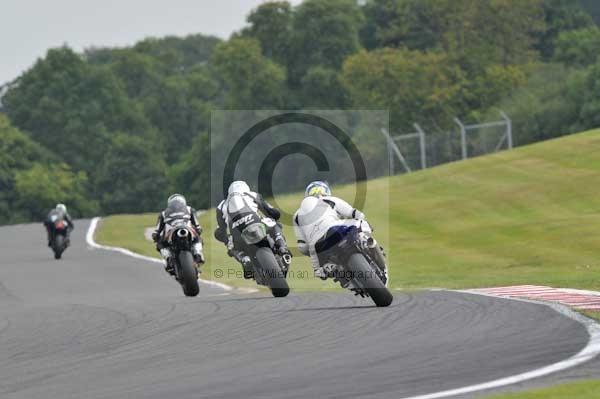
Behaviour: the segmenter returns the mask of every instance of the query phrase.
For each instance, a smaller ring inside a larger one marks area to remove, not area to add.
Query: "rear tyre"
[[[191,297],[197,296],[199,292],[199,288],[197,270],[194,265],[193,257],[191,253],[186,251],[183,251],[179,253],[178,261],[179,259],[178,272],[177,270],[178,280],[182,287],[184,294]]]
[[[271,249],[262,247],[256,251],[256,258],[261,270],[259,271],[264,277],[274,297],[284,297],[288,295],[290,290],[283,273]]]
[[[366,291],[378,307],[388,307],[392,302],[394,297],[372,270],[369,264],[363,255],[359,253],[356,253],[351,255],[348,261],[348,266],[354,277]]]
[[[54,258],[57,260],[61,259],[62,254],[64,250],[64,238],[62,235],[58,234],[54,239],[54,244],[53,248],[54,254]]]

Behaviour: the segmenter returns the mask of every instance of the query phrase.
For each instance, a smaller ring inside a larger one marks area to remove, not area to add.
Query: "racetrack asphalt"
[[[462,387],[522,373],[566,359],[581,350],[589,340],[584,326],[543,305],[446,291],[396,292],[394,303],[388,308],[375,308],[370,300],[355,297],[350,293],[291,293],[287,298],[274,298],[266,291],[249,295],[229,294],[204,284],[198,297],[184,298],[179,285],[163,271],[162,266],[103,250],[88,249],[84,237],[90,221],[78,221],[71,244],[59,262],[53,259],[51,250],[45,246],[45,234],[42,224],[0,227],[0,399],[130,398],[402,398]]]

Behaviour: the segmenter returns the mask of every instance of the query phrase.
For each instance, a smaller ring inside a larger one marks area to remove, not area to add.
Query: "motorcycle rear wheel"
[[[262,247],[256,251],[256,258],[259,265],[258,265],[262,270],[259,271],[265,278],[270,289],[274,297],[284,297],[288,295],[290,290],[286,280],[272,251],[270,248]]]
[[[369,295],[377,307],[387,307],[393,302],[393,296],[376,274],[372,271],[371,267],[365,258],[361,253],[356,253],[351,255],[348,261],[348,266],[354,277]]]
[[[178,267],[177,276],[185,295],[191,297],[197,296],[199,292],[198,275],[194,263],[192,254],[186,250],[179,253],[178,259],[179,263]]]
[[[54,239],[53,252],[54,250],[54,258],[57,260],[61,259],[61,257],[65,247],[64,242],[64,236],[58,234]]]

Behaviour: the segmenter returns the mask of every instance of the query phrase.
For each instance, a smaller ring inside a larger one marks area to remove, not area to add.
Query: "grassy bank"
[[[592,131],[492,155],[455,163],[411,174],[370,181],[367,187],[368,199],[364,211],[376,230],[376,235],[390,253],[391,286],[406,288],[437,287],[459,288],[521,284],[535,284],[600,290],[600,155],[600,131]],[[155,215],[117,216],[106,218],[98,234],[98,240],[106,244],[123,246],[143,253],[154,254],[153,248],[143,237],[144,228],[154,223]],[[200,218],[206,230],[208,257],[206,278],[215,278],[215,270],[224,269],[222,281],[243,285],[248,284],[232,274],[240,268],[226,256],[223,246],[212,239],[215,212],[209,211]],[[295,258],[293,269],[301,278],[291,278],[291,286],[297,289],[322,289],[333,287],[303,274],[311,271],[307,259]],[[276,198],[279,206],[291,214],[301,199],[301,195],[288,195]],[[334,194],[349,199],[354,197],[354,187],[334,187]],[[292,230],[286,227],[288,241],[294,241]]]
[[[139,215],[119,215],[101,219],[101,221],[95,236],[96,241],[102,244],[123,247],[144,255],[156,257],[157,253],[152,244],[144,239],[144,233],[145,229],[156,224],[157,214],[141,214]]]
[[[556,386],[549,388],[509,394],[496,395],[488,397],[488,399],[600,399],[600,380],[590,380]]]

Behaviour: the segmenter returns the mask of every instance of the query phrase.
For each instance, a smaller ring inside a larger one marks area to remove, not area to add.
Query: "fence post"
[[[507,138],[508,148],[511,149],[513,148],[512,124],[512,120],[508,117],[504,111],[500,111],[500,113],[502,117],[506,122],[507,128]]]
[[[421,166],[422,170],[427,168],[426,155],[426,149],[425,134],[423,130],[418,123],[414,123],[414,125],[413,125],[417,131],[419,135],[420,150],[421,160]]]
[[[388,146],[387,144],[388,149],[389,165],[389,170],[390,176],[394,176],[395,174],[394,155],[391,143],[388,140]]]
[[[461,141],[461,146],[462,160],[467,159],[467,155],[466,134],[466,129],[463,123],[456,117],[455,116],[454,120],[456,124],[460,127]]]
[[[391,149],[396,155],[407,172],[412,172],[412,171],[408,165],[404,157],[393,140],[386,128],[382,128],[381,131],[388,143],[388,152]]]

